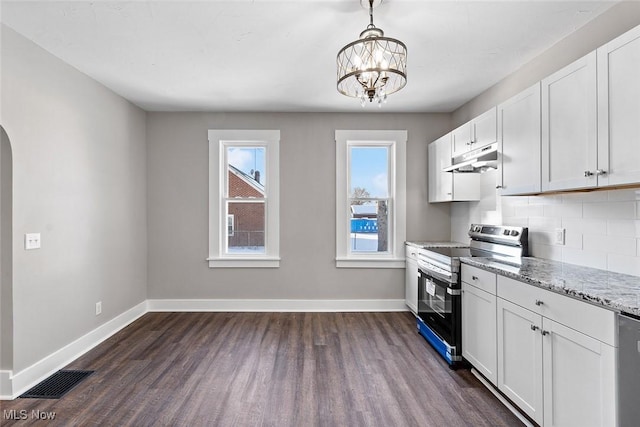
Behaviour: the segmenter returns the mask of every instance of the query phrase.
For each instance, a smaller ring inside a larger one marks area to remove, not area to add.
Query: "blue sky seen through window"
[[[350,193],[353,194],[354,188],[358,187],[366,189],[371,197],[384,198],[388,197],[388,147],[350,147]]]
[[[229,147],[227,155],[228,157],[228,163],[248,175],[254,176],[253,172],[258,171],[260,175],[260,181],[263,185],[266,179],[265,172],[265,147]]]

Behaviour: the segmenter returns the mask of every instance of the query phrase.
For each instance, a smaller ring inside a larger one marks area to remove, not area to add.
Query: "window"
[[[280,131],[209,130],[210,171],[210,212],[209,263],[210,267],[279,267],[279,183],[278,164]]]
[[[391,268],[404,268],[404,243],[406,231],[405,206],[406,202],[406,181],[405,172],[407,131],[358,131],[336,130],[336,161],[337,167],[336,186],[336,245],[336,259],[338,267]]]

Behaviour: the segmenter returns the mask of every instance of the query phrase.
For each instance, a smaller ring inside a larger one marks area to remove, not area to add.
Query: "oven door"
[[[459,339],[457,331],[461,306],[460,290],[451,287],[450,283],[429,274],[429,272],[421,269],[418,280],[418,315],[426,325],[430,327],[436,334],[451,347],[455,347],[458,343]]]

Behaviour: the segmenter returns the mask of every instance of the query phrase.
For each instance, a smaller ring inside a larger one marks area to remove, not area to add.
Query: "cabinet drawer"
[[[464,264],[461,265],[461,273],[462,281],[485,291],[493,295],[496,295],[496,274],[482,269]]]
[[[560,294],[502,276],[497,277],[497,296],[502,298],[594,338],[617,348],[616,329],[616,313],[612,311]]]

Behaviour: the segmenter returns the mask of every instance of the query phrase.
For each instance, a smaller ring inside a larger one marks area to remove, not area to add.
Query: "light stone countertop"
[[[407,245],[419,248],[430,248],[443,247],[467,247],[470,245],[465,243],[453,242],[448,242],[426,241],[405,241],[406,245]]]
[[[640,277],[618,273],[538,258],[529,257],[523,258],[520,266],[498,262],[490,258],[474,257],[463,257],[460,262],[470,265],[562,294],[611,309],[634,315],[640,316]]]

